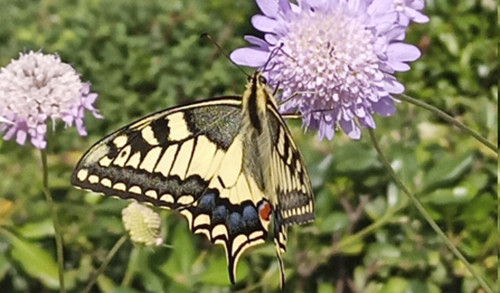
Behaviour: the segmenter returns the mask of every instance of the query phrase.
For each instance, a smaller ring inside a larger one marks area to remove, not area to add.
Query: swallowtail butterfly
[[[284,285],[284,271],[281,255],[286,249],[287,225],[308,223],[314,219],[314,208],[313,193],[308,173],[300,153],[283,119],[278,112],[276,102],[260,72],[256,72],[250,76],[243,96],[217,98],[168,109],[152,114],[118,130],[99,141],[86,152],[77,165],[71,179],[73,185],[86,190],[127,199],[133,199],[160,207],[179,211],[187,220],[191,231],[196,234],[204,234],[212,243],[223,245],[226,253],[230,281],[234,284],[238,260],[246,249],[265,242],[271,220],[275,245],[280,266],[281,284]]]

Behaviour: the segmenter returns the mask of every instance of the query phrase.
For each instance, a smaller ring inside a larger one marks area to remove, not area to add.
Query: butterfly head
[[[271,92],[268,87],[266,79],[261,72],[257,71],[248,77],[248,81],[246,87],[246,89],[243,95],[243,113],[247,113],[247,114],[252,126],[260,133],[262,129],[262,122],[266,121],[266,115],[268,104],[272,104],[276,107],[276,103]]]

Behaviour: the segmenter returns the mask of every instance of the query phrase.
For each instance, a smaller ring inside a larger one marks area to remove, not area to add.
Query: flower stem
[[[461,260],[468,270],[476,279],[484,290],[489,293],[494,293],[493,289],[489,286],[483,278],[471,265],[461,253],[454,245],[451,241],[427,212],[416,196],[408,190],[408,189],[404,184],[399,178],[392,167],[390,163],[381,150],[373,130],[369,129],[370,137],[375,148],[383,164],[389,172],[391,176],[400,189],[406,194],[417,209],[432,228],[444,242],[456,257]]]
[[[130,256],[129,262],[127,268],[127,270],[121,284],[121,286],[126,287],[130,286],[131,283],[133,279],[136,269],[137,263],[142,246],[143,245],[135,245]]]
[[[86,293],[90,292],[95,283],[96,283],[97,279],[102,273],[105,269],[109,263],[110,261],[125,242],[127,239],[127,235],[124,235],[118,240],[109,252],[101,265],[94,275],[92,277],[90,281],[87,285],[83,292]]]
[[[57,257],[60,292],[65,293],[64,272],[63,242],[58,220],[56,207],[49,189],[48,174],[47,156],[45,150],[41,149],[41,157],[43,173],[43,191],[51,213],[55,234],[56,249]]]
[[[475,138],[484,145],[492,150],[498,157],[498,148],[493,143],[489,141],[478,133],[471,129],[443,111],[437,108],[422,101],[413,98],[404,94],[397,96],[405,101],[428,110],[443,119],[460,129],[469,134]]]

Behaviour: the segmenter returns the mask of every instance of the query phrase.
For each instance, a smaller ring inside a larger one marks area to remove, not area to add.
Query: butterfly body
[[[305,223],[314,220],[314,201],[309,177],[301,156],[284,121],[279,114],[274,98],[267,87],[261,74],[257,72],[250,77],[243,96],[219,98],[168,109],[147,116],[109,135],[91,147],[79,162],[72,177],[72,184],[80,188],[126,199],[131,198],[165,208],[177,210],[187,218],[191,230],[196,234],[203,234],[213,243],[223,245],[226,251],[230,281],[235,282],[236,268],[239,258],[247,248],[266,242],[269,223],[273,220],[274,236],[283,284],[284,274],[280,253],[286,250],[286,226],[296,223]]]

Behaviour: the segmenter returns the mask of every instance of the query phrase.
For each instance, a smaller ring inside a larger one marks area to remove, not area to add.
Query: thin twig
[[[410,192],[403,182],[399,178],[392,167],[390,163],[381,150],[373,130],[369,129],[370,137],[375,148],[383,164],[389,172],[391,176],[400,189],[407,195],[413,204],[428,223],[432,228],[444,242],[456,257],[461,260],[468,270],[476,279],[484,290],[489,293],[494,293],[493,289],[489,286],[483,278],[471,265],[458,249],[454,245],[451,241],[432,218],[414,194]]]
[[[98,278],[103,272],[109,263],[110,261],[125,242],[127,239],[127,235],[124,235],[118,240],[109,252],[101,265],[94,275],[92,277],[90,281],[87,285],[83,292],[86,293],[90,292],[92,288],[96,282]]]

